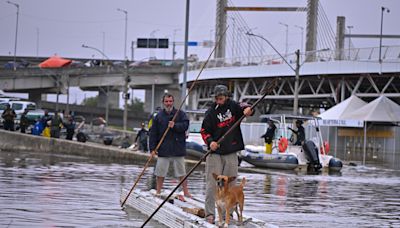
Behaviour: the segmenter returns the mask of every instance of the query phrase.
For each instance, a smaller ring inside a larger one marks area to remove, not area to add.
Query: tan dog
[[[244,197],[243,188],[246,181],[244,177],[241,182],[241,183],[238,187],[229,183],[233,181],[237,178],[235,177],[230,177],[213,173],[213,176],[216,181],[217,189],[215,199],[217,207],[219,218],[219,225],[222,225],[222,213],[225,209],[225,222],[224,227],[228,227],[230,220],[230,210],[235,209],[239,222],[241,223],[243,222],[243,218],[242,214],[244,205]],[[239,207],[240,215],[238,209],[238,205]]]

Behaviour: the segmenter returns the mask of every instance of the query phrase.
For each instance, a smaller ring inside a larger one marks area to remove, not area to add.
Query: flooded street
[[[85,157],[41,154],[24,152],[16,153],[0,151],[0,227],[137,227],[143,223],[145,217],[134,210],[121,210],[119,200],[121,189],[131,187],[136,177],[142,170],[143,164],[117,164]],[[355,167],[345,166],[340,174],[331,174],[311,175],[271,171],[271,174],[255,174],[241,173],[241,177],[245,176],[248,181],[245,188],[245,213],[278,226],[283,227],[400,227],[400,171],[371,167]],[[203,173],[200,169],[189,178],[189,186],[192,194],[201,195],[206,191]],[[151,167],[139,183],[139,188],[147,189],[151,178],[152,169]],[[166,188],[172,188],[176,184],[175,180],[167,179]],[[152,221],[148,227],[164,227]]]

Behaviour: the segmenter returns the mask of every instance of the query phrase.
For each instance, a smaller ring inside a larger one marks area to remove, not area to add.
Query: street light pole
[[[186,96],[187,82],[187,78],[188,58],[188,46],[189,26],[189,18],[190,4],[190,0],[186,0],[186,5],[185,24],[185,39],[184,44],[185,42],[184,49],[184,59],[183,78],[182,85],[181,98],[183,102],[183,98],[184,100]],[[187,104],[183,103],[181,108],[183,109],[181,110],[186,110],[186,105]]]
[[[119,11],[125,14],[125,35],[124,50],[124,59],[127,59],[126,49],[127,43],[127,28],[128,16],[128,12],[125,10],[118,8],[117,11]]]
[[[381,10],[381,20],[380,33],[380,37],[379,54],[379,62],[381,65],[382,61],[381,53],[382,45],[382,41],[383,25],[383,15],[385,11],[388,13],[390,13],[390,9],[386,7],[383,7],[382,5]]]
[[[13,66],[15,71],[16,69],[16,55],[17,45],[18,33],[18,29],[19,13],[19,4],[14,3],[10,1],[7,1],[7,3],[8,3],[15,6],[17,8],[17,12],[16,25],[15,40],[14,51],[14,60],[13,58],[14,63]]]
[[[303,41],[304,35],[304,27],[296,25],[294,25],[294,27],[299,28],[301,31],[301,52],[304,52],[303,45],[304,47],[304,39]]]
[[[110,59],[105,55],[103,51],[102,51],[97,48],[83,44],[82,43],[82,47],[85,48],[92,49],[100,53],[103,57],[104,59],[105,57],[108,61]]]
[[[109,88],[107,85],[106,98],[106,108],[105,119],[108,124],[109,122],[108,123],[109,115]],[[105,57],[108,61],[109,59],[104,53],[104,52],[94,47],[89,46],[84,44],[82,44],[82,47],[85,48],[92,49],[100,53],[103,57],[104,59]]]
[[[253,36],[260,38],[267,42],[271,47],[283,60],[295,73],[295,88],[294,95],[293,110],[293,114],[296,115],[298,114],[298,104],[299,86],[299,76],[300,68],[300,50],[298,50],[294,53],[296,53],[296,68],[293,68],[291,64],[289,64],[287,60],[282,55],[267,39],[262,36],[247,32],[246,35]]]
[[[36,28],[37,37],[36,44],[36,57],[40,56],[39,55],[39,44],[40,32],[39,28]]]
[[[281,22],[278,23],[286,27],[286,40],[285,44],[286,42],[285,47],[286,45],[285,52],[285,57],[287,57],[288,53],[288,31],[289,25]]]
[[[348,42],[349,43],[348,46],[348,60],[350,60],[351,54],[351,50],[350,52],[351,46],[351,37],[349,36]],[[351,35],[351,29],[355,28],[353,27],[355,26],[347,26],[347,27],[349,31],[349,35],[350,35]]]
[[[179,29],[174,29],[173,32],[173,42],[172,57],[172,61],[176,60],[175,59],[176,52],[175,49],[176,45],[175,40],[177,31],[181,30]]]

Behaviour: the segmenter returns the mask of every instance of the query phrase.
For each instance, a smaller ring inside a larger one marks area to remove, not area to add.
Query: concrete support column
[[[166,91],[174,96],[174,105],[177,109],[181,103],[181,98],[180,100],[181,91],[178,89],[173,89],[164,87],[166,86],[154,85],[154,105],[152,108],[152,96],[153,92],[151,87],[145,90],[145,94],[144,111],[147,112],[151,113],[151,111],[156,109],[158,107],[163,107],[162,100],[163,95],[164,95]]]
[[[215,58],[225,58],[225,54],[226,36],[223,36],[221,40],[220,41],[220,38],[223,34],[226,28],[227,24],[227,12],[225,9],[227,6],[227,0],[218,0],[217,2],[216,17],[216,29],[215,40],[217,43],[219,39],[220,43],[216,50],[214,54]]]
[[[119,108],[119,104],[120,94],[119,92],[110,91],[108,94],[109,98],[108,99],[109,108],[113,109],[117,109]],[[106,108],[107,99],[107,89],[103,89],[105,90],[99,90],[98,107]]]
[[[307,15],[307,19],[306,46],[306,52],[315,51],[317,47],[317,37],[318,17],[318,0],[308,0],[307,8],[308,10]],[[315,52],[311,53],[313,54],[308,54],[306,57],[306,61],[309,62],[315,61]]]
[[[344,55],[345,33],[345,27],[346,29],[345,22],[345,17],[341,16],[338,16],[337,18],[337,22],[336,41],[336,52],[335,59],[338,60],[342,60],[344,59]]]
[[[189,96],[189,106],[191,110],[197,110],[198,108],[198,90],[195,88],[194,88]]]
[[[45,96],[47,95],[43,94],[42,93],[40,90],[34,90],[36,91],[31,91],[28,93],[28,97],[29,101],[31,101],[35,102],[38,106],[39,107],[40,107],[40,103],[43,99],[42,100],[42,95]]]

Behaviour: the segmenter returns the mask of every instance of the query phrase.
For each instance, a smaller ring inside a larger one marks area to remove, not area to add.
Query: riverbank
[[[119,159],[124,160],[147,161],[150,155],[148,154],[118,148],[113,146],[109,146],[88,142],[84,143],[62,139],[49,138],[16,132],[0,130],[0,150],[11,151],[27,151],[49,153],[58,153],[72,155],[95,157],[106,159]]]
[[[93,143],[89,142],[83,143],[75,141],[71,141],[63,139],[49,138],[16,132],[0,130],[0,150],[13,152],[14,151],[24,151],[46,153],[53,153],[70,155],[92,157],[109,160],[120,161],[145,162],[149,159],[150,154],[118,148],[114,146],[108,146],[101,144]],[[252,173],[272,174],[279,171],[273,170],[269,170],[250,167],[239,167],[239,171],[243,172]],[[191,166],[195,165],[198,161],[186,159],[185,161],[187,165]],[[152,159],[152,165],[157,159],[156,157]],[[199,167],[204,167],[204,161]],[[284,175],[284,173],[280,172]]]

